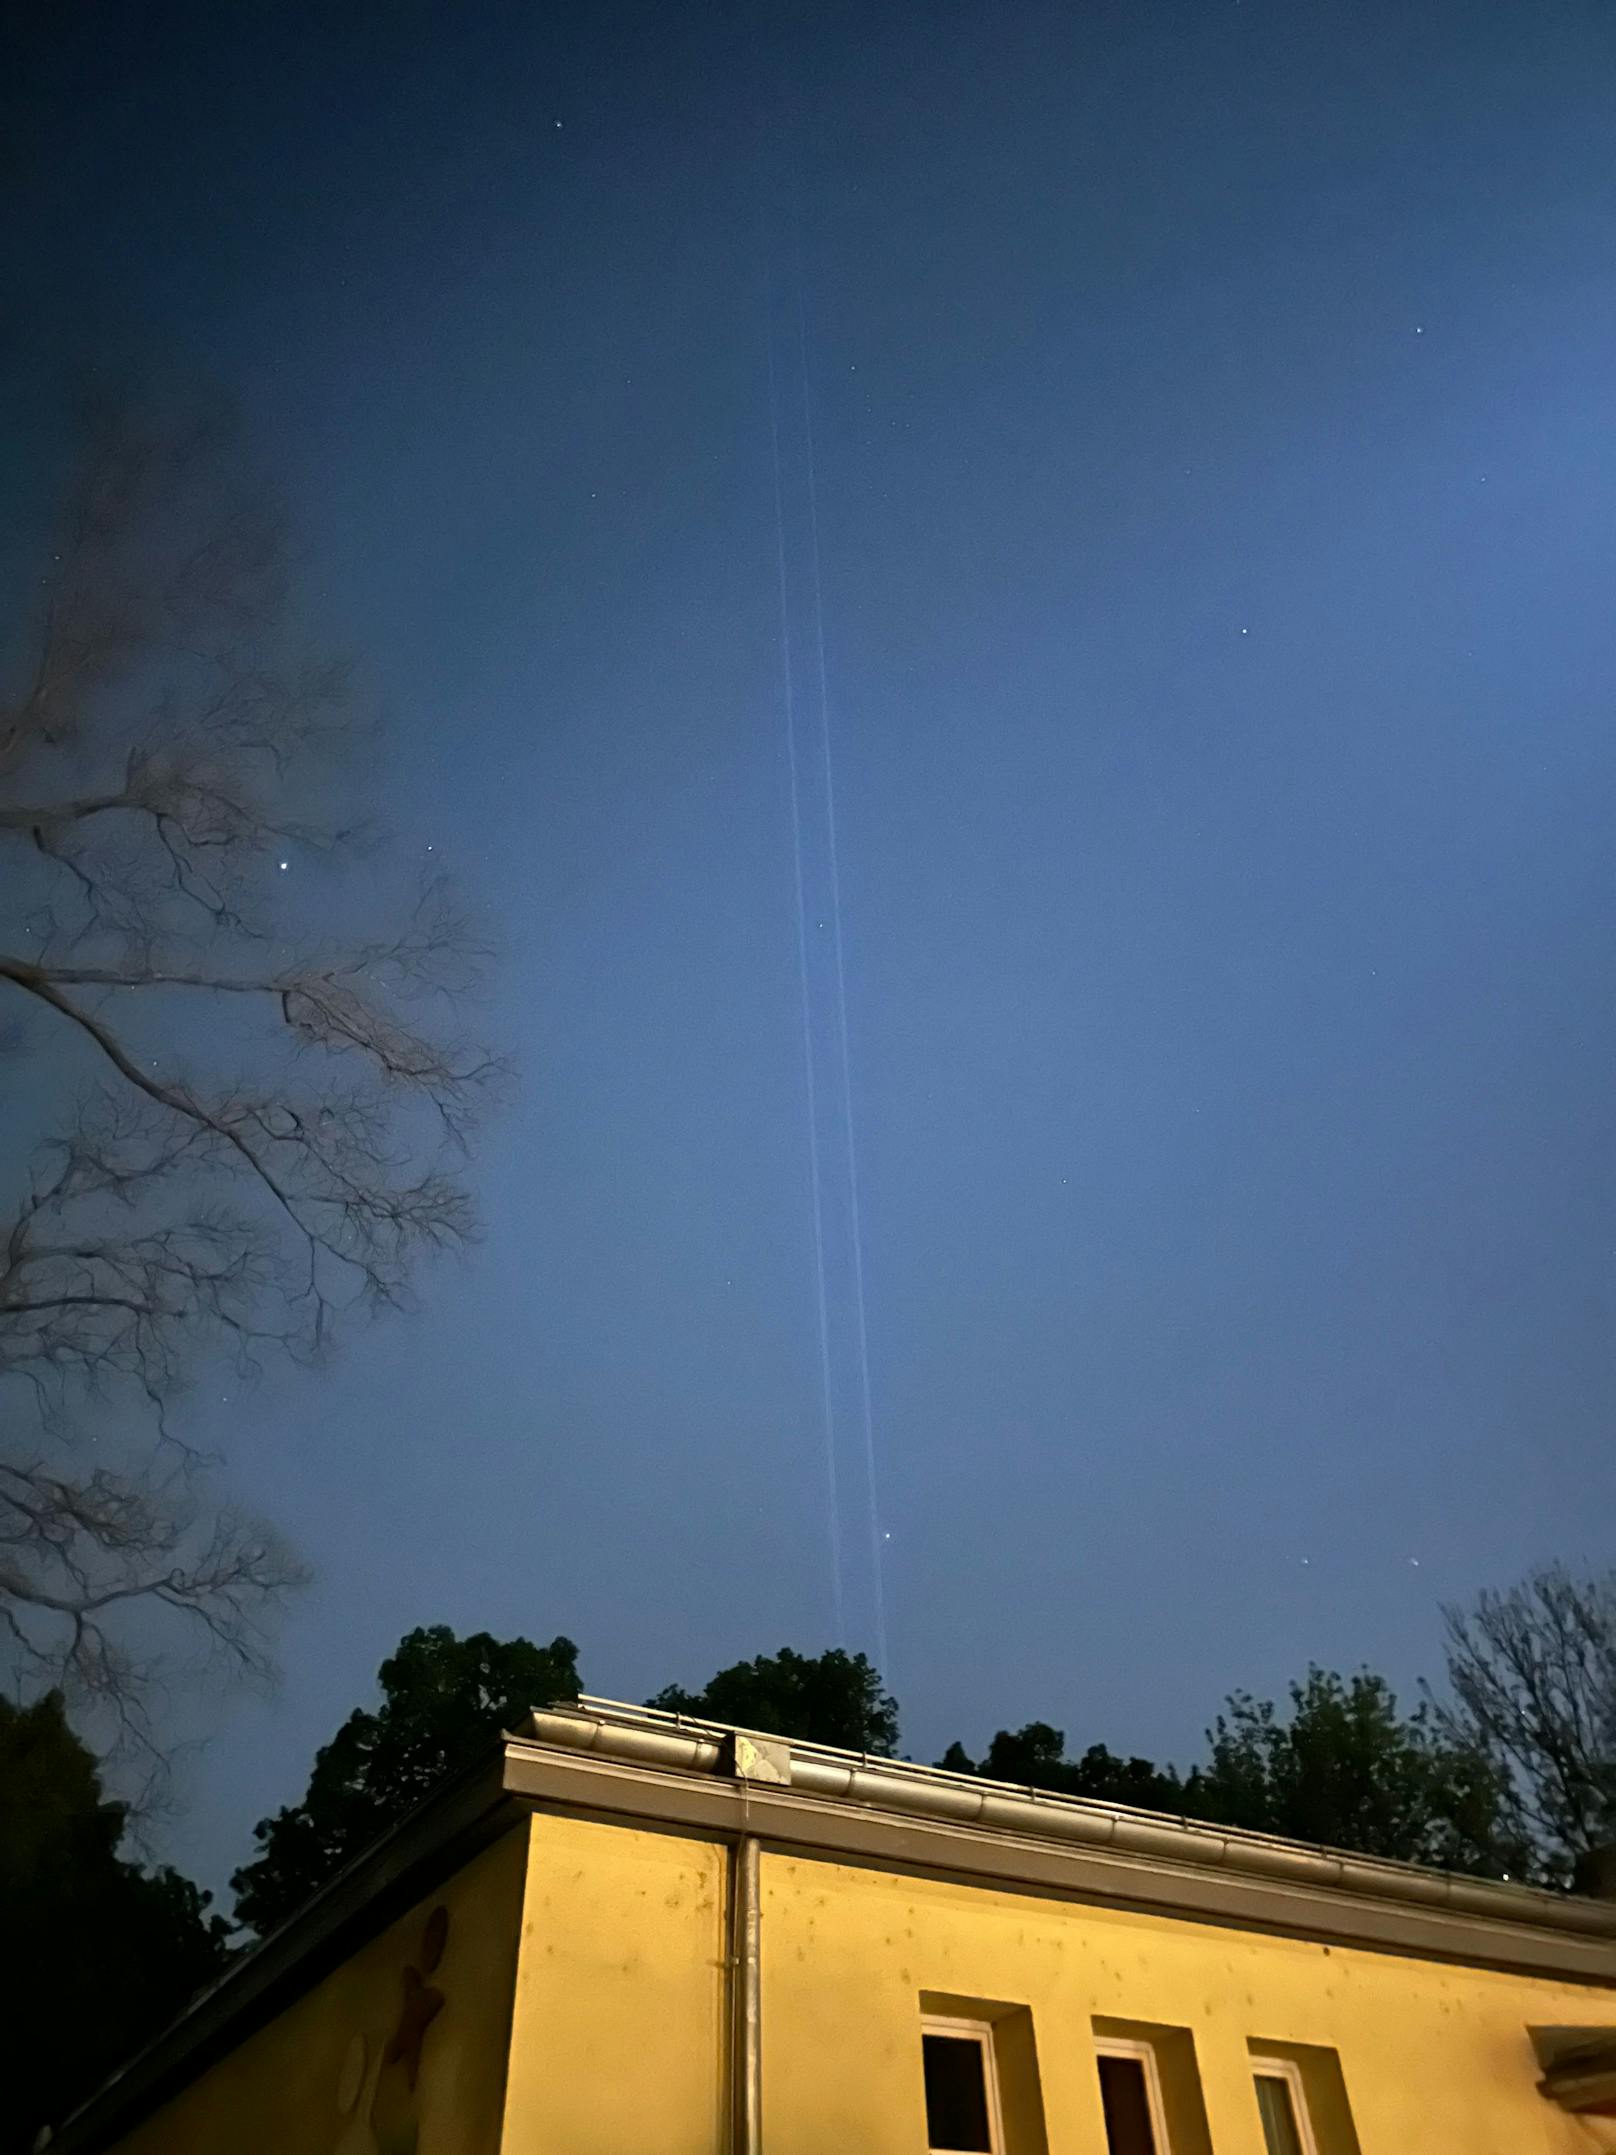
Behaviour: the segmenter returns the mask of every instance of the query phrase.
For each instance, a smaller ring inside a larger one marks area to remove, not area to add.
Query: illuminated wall
[[[984,2021],[1000,2087],[1002,2155],[1106,2155],[1096,2041],[1149,2052],[1172,2155],[1265,2155],[1252,2046],[1305,2091],[1320,2155],[1587,2155],[1595,2142],[1538,2094],[1529,2025],[1616,2025],[1612,1991],[1091,1907],[1004,1890],[765,1853],[762,1860],[764,2138],[767,2155],[922,2155],[928,2141],[921,2040],[924,2014]],[[537,1813],[201,2077],[121,2143],[126,2155],[625,2155],[722,2155],[728,2144],[728,1850],[700,1837]]]
[[[762,1864],[764,2105],[766,2155],[920,2155],[927,2144],[920,2041],[922,2010],[977,2008],[1000,2020],[1007,2155],[1104,2155],[1106,2143],[1094,2049],[1096,2034],[1152,2039],[1159,2049],[1172,2155],[1265,2155],[1249,2046],[1295,2059],[1305,2078],[1322,2155],[1588,2155],[1584,2129],[1539,2097],[1528,2025],[1616,2023],[1616,2000],[1606,1991],[1383,1955],[765,1853]],[[654,1832],[539,1817],[529,1869],[504,2155],[712,2155],[724,2146],[726,1857],[718,1845]]]
[[[726,2078],[726,1852],[720,1845],[648,1831],[542,1816],[535,1819],[525,1898],[503,2155],[716,2155],[720,2148]]]
[[[118,2144],[123,2155],[415,2155],[495,2155],[499,2143],[526,1843],[525,1828],[509,1833],[165,2104]]]
[[[1094,2049],[1095,2033],[1181,2031],[1192,2062],[1205,2124],[1181,2091],[1169,2129],[1174,2155],[1193,2155],[1204,2131],[1217,2155],[1264,2155],[1249,2044],[1277,2053],[1313,2048],[1338,2061],[1351,2122],[1331,2116],[1330,2092],[1305,2056],[1321,2155],[1588,2155],[1583,2129],[1539,2097],[1528,2024],[1616,2023],[1616,2000],[1601,1990],[1087,1907],[972,1886],[877,1874],[821,1862],[764,1858],[764,2078],[768,2155],[823,2155],[828,2148],[857,2148],[861,2155],[916,2155],[926,2144],[919,2038],[922,1998],[1028,2008],[1043,2126],[1052,2155],[1103,2155],[1106,2143]],[[1027,2128],[1006,2115],[1009,2155],[1038,2155]]]

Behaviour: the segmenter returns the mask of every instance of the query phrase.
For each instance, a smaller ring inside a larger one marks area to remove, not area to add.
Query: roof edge
[[[1511,1882],[1489,1880],[1094,1799],[1075,1797],[792,1739],[788,1745],[792,1791],[1002,1837],[1019,1835],[1072,1844],[1139,1861],[1228,1874],[1429,1911],[1441,1911],[1616,1945],[1616,1904]],[[709,1776],[725,1771],[735,1733],[728,1725],[585,1695],[576,1702],[534,1711],[532,1740],[630,1764]]]

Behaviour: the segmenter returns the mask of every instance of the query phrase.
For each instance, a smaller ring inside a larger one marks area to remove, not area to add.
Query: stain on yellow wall
[[[497,2155],[522,1897],[527,1829],[514,1829],[118,2142],[120,2155],[433,2155]]]
[[[727,1853],[716,1844],[649,1831],[541,1815],[533,1820],[506,2111],[504,2155],[712,2155],[723,2146],[726,1997]]]
[[[937,1881],[885,1875],[807,1859],[765,1854],[763,1869],[764,2101],[768,2155],[825,2155],[830,2148],[857,2148],[860,2155],[921,2155],[926,2143],[919,2024],[921,1992],[1027,2004],[1033,2015],[1048,2143],[1053,2155],[1100,2155],[1106,2144],[1092,2045],[1096,2015],[1191,2030],[1216,2155],[1265,2155],[1252,2084],[1249,2039],[1337,2050],[1360,2144],[1367,2155],[1589,2155],[1583,2129],[1538,2097],[1528,2024],[1616,2025],[1616,1999],[1606,1990],[1427,1963]]]

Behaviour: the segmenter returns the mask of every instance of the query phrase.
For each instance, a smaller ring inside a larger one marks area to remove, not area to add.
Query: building
[[[365,1856],[224,1979],[59,2132],[62,2155],[596,2155],[1183,2155],[1568,2155],[1616,2143],[1616,1905],[1472,1880],[733,1731],[591,1699],[547,1711]]]

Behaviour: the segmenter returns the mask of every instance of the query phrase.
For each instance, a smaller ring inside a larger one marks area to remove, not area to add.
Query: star
[[[408,1966],[403,1970],[403,2000],[399,2020],[386,2052],[386,2063],[406,2063],[410,2090],[416,2090],[422,2047],[427,2030],[445,2003],[444,1994],[426,1982],[416,1967]]]
[[[287,872],[289,868],[289,860],[283,859],[278,862],[278,867],[280,872]]]

